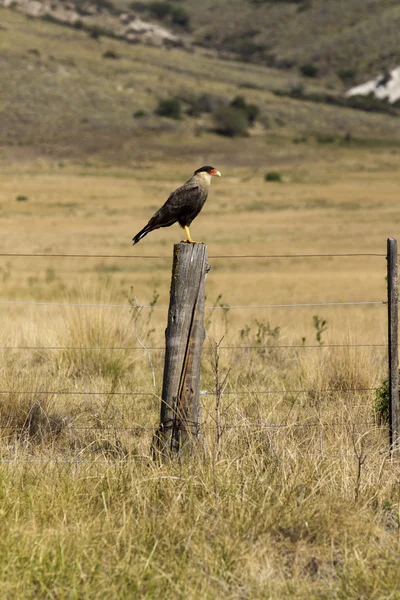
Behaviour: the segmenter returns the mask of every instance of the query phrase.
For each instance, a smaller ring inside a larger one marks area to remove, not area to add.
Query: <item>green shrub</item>
[[[145,116],[146,115],[145,111],[141,110],[138,110],[133,113],[133,118],[141,118]]]
[[[133,2],[128,6],[132,10],[140,12],[148,12],[154,18],[162,21],[167,20],[174,24],[187,29],[189,25],[189,15],[186,9],[181,6],[176,6],[168,2],[156,0],[147,4],[140,2]]]
[[[248,120],[244,111],[235,108],[231,106],[224,106],[214,111],[213,116],[216,133],[230,137],[241,137],[247,135]]]
[[[356,77],[356,70],[349,68],[344,68],[346,69],[339,70],[337,73],[338,77],[343,81],[343,83],[348,85],[354,82],[354,81]]]
[[[19,195],[16,197],[16,201],[20,202],[27,201],[28,201],[28,197],[24,195]]]
[[[248,104],[246,109],[249,122],[249,123],[251,127],[255,122],[258,116],[260,111],[258,106],[254,104]]]
[[[244,97],[242,96],[237,96],[231,101],[230,106],[231,106],[236,109],[246,111],[246,102]]]
[[[148,9],[151,15],[155,18],[162,20],[169,16],[171,11],[171,7],[168,3],[161,1],[152,2],[148,5]]]
[[[272,182],[282,182],[282,179],[280,173],[277,171],[270,171],[265,174],[265,181]]]
[[[172,23],[179,26],[184,28],[188,28],[189,24],[189,15],[186,10],[186,9],[180,6],[172,6],[170,10],[170,14]]]
[[[315,65],[311,63],[303,64],[300,68],[301,73],[305,76],[312,78],[313,78],[317,77],[318,73],[318,69]]]
[[[326,133],[319,133],[317,134],[316,135],[316,139],[317,143],[322,144],[328,144],[333,143],[336,141],[336,137],[332,134]]]
[[[141,12],[145,12],[148,7],[148,5],[143,2],[139,1],[132,1],[128,6],[129,9],[133,11]]]
[[[247,104],[245,98],[242,96],[237,96],[231,101],[230,106],[238,110],[241,110],[245,114],[248,121],[249,126],[253,125],[256,119],[259,114],[259,109],[257,105],[251,104]]]
[[[110,11],[111,13],[115,8],[113,4],[110,0],[95,0],[95,5],[100,9],[105,9]]]
[[[87,29],[89,36],[93,39],[99,39],[101,35],[102,36],[107,37],[117,37],[113,31],[100,26],[94,25],[92,26],[88,26]]]
[[[177,120],[181,119],[181,104],[179,100],[175,98],[171,98],[169,99],[164,99],[160,100],[155,112],[157,115],[166,117]]]
[[[104,52],[102,56],[107,59],[111,59],[115,60],[119,58],[118,54],[112,50],[108,50]]]

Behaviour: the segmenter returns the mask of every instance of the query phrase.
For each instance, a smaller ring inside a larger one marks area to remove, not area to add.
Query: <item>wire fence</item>
[[[225,304],[214,306],[205,306],[206,310],[252,309],[256,310],[261,309],[288,308],[311,307],[355,306],[382,305],[387,304],[387,301],[366,301],[334,302],[304,303],[278,304],[256,305],[235,305]],[[168,305],[140,305],[118,304],[82,303],[41,302],[37,301],[17,301],[0,301],[0,305],[44,306],[61,307],[107,308],[122,308],[127,310],[146,309],[156,310],[159,309],[168,309]]]
[[[374,350],[387,350],[387,343],[352,343],[284,344],[273,343],[269,344],[236,344],[218,345],[218,351],[246,351],[335,350],[367,348]],[[152,397],[160,399],[160,395],[156,391],[118,390],[113,389],[109,391],[68,389],[39,389],[23,390],[22,389],[0,389],[0,396],[39,396],[56,398],[68,396],[89,397]],[[313,308],[387,306],[387,300],[376,300],[310,302],[298,303],[282,303],[251,305],[232,305],[224,303],[204,307],[209,311],[248,310]],[[229,397],[258,396],[279,396],[305,394],[317,395],[331,393],[353,394],[377,391],[378,387],[343,386],[341,387],[311,388],[223,390],[220,395]],[[292,429],[328,429],[342,428],[342,424],[335,421],[329,423],[319,419],[318,421],[262,423],[247,422],[223,423],[223,431],[246,430],[255,432],[276,431],[288,431]],[[80,308],[116,308],[133,311],[167,309],[167,305],[150,304],[146,305],[135,304],[62,302],[55,302],[10,299],[0,301],[1,306]],[[372,257],[381,259],[386,258],[386,254],[378,253],[341,253],[311,254],[272,254],[212,255],[208,258],[215,260],[276,259],[343,259]],[[165,352],[165,346],[122,346],[4,345],[0,349],[6,351],[93,351],[97,352],[110,351],[152,351]],[[0,253],[0,257],[16,258],[75,259],[123,259],[134,261],[139,260],[171,260],[171,256],[159,255],[143,255],[139,256],[111,254]],[[0,459],[0,463],[27,462],[47,463],[52,462],[63,464],[98,463],[110,464],[108,459],[73,457],[56,457],[42,458],[13,456]],[[127,426],[112,426],[74,425],[74,431],[88,431],[105,434],[154,432],[155,427],[139,425]],[[367,421],[357,421],[358,435],[385,431],[388,425],[382,425],[371,419]],[[357,452],[344,452],[325,454],[325,456],[358,457]],[[216,395],[216,390],[201,390],[201,397],[212,397]],[[216,426],[204,425],[203,432],[213,433],[217,430]],[[386,446],[373,452],[378,455],[388,453]],[[15,432],[26,432],[26,426],[13,428]],[[0,424],[0,430],[10,430],[10,424]],[[127,460],[128,456],[120,456],[118,460]],[[324,455],[322,451],[315,456]]]
[[[334,258],[373,257],[386,258],[386,254],[378,253],[305,253],[301,254],[282,254],[280,255],[272,254],[225,255],[210,255],[209,259],[249,259],[266,258],[270,259],[291,258]],[[97,258],[110,259],[119,258],[135,260],[158,259],[162,259],[171,260],[171,257],[166,255],[116,255],[104,254],[52,253],[0,253],[0,257],[23,258],[86,258],[90,259]]]
[[[387,349],[387,344],[324,344],[312,344],[262,345],[220,345],[218,349],[223,350],[237,349],[242,350],[254,349],[261,350],[266,349],[270,350],[281,349],[312,349],[353,348],[382,348]],[[0,350],[48,350],[52,351],[61,350],[76,350],[80,351],[95,350],[122,350],[133,351],[140,350],[165,351],[165,346],[152,347],[152,346],[73,346],[22,346],[0,346]]]

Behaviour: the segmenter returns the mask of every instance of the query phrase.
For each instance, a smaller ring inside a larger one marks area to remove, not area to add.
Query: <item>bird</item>
[[[196,170],[191,178],[187,180],[184,184],[171,193],[164,205],[156,212],[145,227],[134,236],[133,241],[133,245],[137,244],[140,240],[153,230],[164,227],[168,227],[177,222],[185,231],[187,238],[183,243],[198,243],[191,238],[189,227],[200,212],[207,198],[212,176],[221,177],[221,173],[212,166],[207,165]]]

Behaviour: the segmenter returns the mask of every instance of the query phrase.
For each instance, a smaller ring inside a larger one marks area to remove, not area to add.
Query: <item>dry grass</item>
[[[200,455],[183,463],[158,465],[151,460],[150,443],[159,418],[163,352],[150,349],[151,365],[145,350],[120,350],[141,344],[157,349],[164,343],[165,309],[136,310],[131,304],[168,303],[171,245],[181,237],[177,227],[156,232],[132,250],[129,240],[172,188],[189,175],[187,165],[158,163],[146,170],[103,169],[33,163],[2,171],[2,252],[124,254],[132,258],[90,259],[3,258],[0,299],[76,304],[119,304],[123,307],[2,305],[1,346],[41,346],[35,350],[4,350],[0,377],[1,403],[0,524],[0,595],[5,598],[277,598],[399,598],[399,463],[387,455],[387,428],[378,424],[373,411],[374,389],[386,373],[385,348],[329,348],[329,344],[385,344],[385,306],[220,309],[219,304],[252,305],[280,303],[385,300],[385,257],[213,260],[207,284],[209,312],[201,384],[205,443]],[[207,241],[210,255],[360,252],[385,253],[386,238],[397,231],[398,157],[391,150],[307,148],[302,157],[290,143],[265,156],[285,175],[283,184],[265,184],[260,166],[235,168],[216,162],[224,177],[214,184],[207,205],[193,227],[193,235]],[[224,336],[220,346],[247,345],[253,349],[220,348],[219,377],[229,376],[221,402],[222,435],[218,445],[215,417],[214,343]],[[312,316],[317,315],[328,322],[319,348]],[[27,202],[15,202],[16,194],[27,195]],[[133,258],[146,255],[163,256],[156,260]]]

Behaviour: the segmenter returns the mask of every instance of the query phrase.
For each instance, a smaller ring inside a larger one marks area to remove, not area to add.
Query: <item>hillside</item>
[[[217,0],[182,0],[163,3],[178,5],[186,10],[194,42],[210,48],[232,53],[246,60],[286,69],[299,68],[307,63],[317,67],[319,75],[330,78],[331,82],[338,84],[342,81],[362,82],[365,76],[374,76],[384,68],[391,68],[400,64],[400,52],[398,33],[400,26],[400,5],[398,0],[347,0],[343,1],[309,0]],[[133,3],[129,0],[116,0],[117,5],[153,6],[154,0],[145,0]]]
[[[289,89],[298,85],[295,72],[219,59],[178,48],[162,49],[139,44],[129,44],[104,36],[94,39],[86,31],[31,18],[7,8],[1,8],[0,106],[3,115],[0,139],[3,157],[17,157],[35,154],[77,158],[100,155],[112,161],[161,159],[165,157],[209,156],[211,146],[216,156],[228,156],[236,161],[261,161],[264,144],[286,139],[305,142],[320,139],[333,142],[342,140],[346,137],[397,140],[400,136],[400,120],[390,115],[364,112],[295,98],[276,96],[275,90]],[[232,139],[214,134],[212,107],[227,104],[239,94],[260,109],[255,127],[251,128],[248,137]],[[182,113],[180,120],[156,115],[155,111],[161,99],[178,98]],[[305,87],[310,93],[323,94],[328,91],[324,84],[312,78]],[[211,110],[193,114],[198,99],[206,96],[211,103]]]

